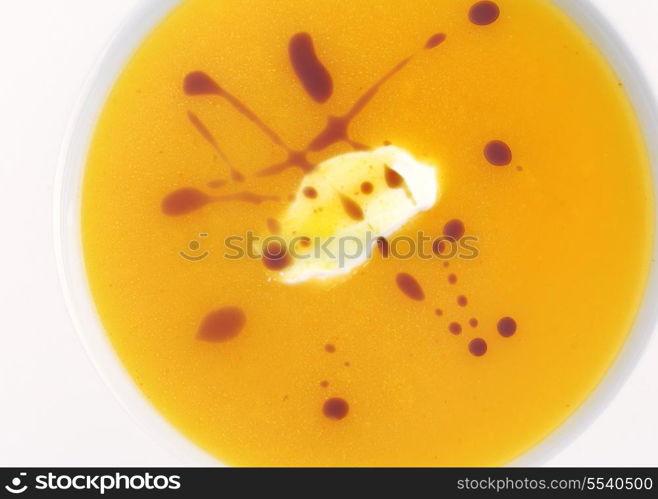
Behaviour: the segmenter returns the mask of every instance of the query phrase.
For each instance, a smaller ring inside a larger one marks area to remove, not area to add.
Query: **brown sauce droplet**
[[[444,227],[443,232],[445,236],[450,238],[455,241],[459,241],[463,237],[465,233],[465,227],[463,221],[456,219],[454,219],[447,222]]]
[[[412,55],[401,60],[360,96],[354,103],[348,112],[340,116],[329,116],[323,130],[312,139],[303,151],[296,151],[285,145],[273,131],[265,126],[261,119],[256,123],[274,142],[284,148],[288,153],[288,157],[285,161],[271,165],[259,171],[256,175],[261,176],[274,175],[294,166],[300,167],[304,172],[312,171],[315,166],[307,160],[307,153],[321,151],[336,143],[343,141],[347,143],[356,150],[368,150],[369,147],[351,139],[348,132],[350,124],[372,100],[386,83],[404,68],[415,55]],[[224,90],[223,95],[240,111],[245,115],[244,106],[239,108],[235,98],[229,95]],[[257,117],[251,112],[251,121],[256,121]]]
[[[499,18],[500,10],[498,6],[495,2],[488,0],[478,2],[472,6],[469,12],[469,18],[472,23],[481,26],[489,25],[496,21]]]
[[[335,353],[336,351],[335,345],[331,344],[326,344],[325,347],[325,351],[328,353]]]
[[[437,33],[430,37],[427,42],[426,41],[425,48],[426,50],[431,49],[436,47],[442,43],[446,40],[446,34],[442,33]]]
[[[472,318],[469,320],[469,324],[472,328],[476,328],[477,327],[479,323],[477,319],[478,318]]]
[[[281,270],[290,265],[291,261],[285,247],[280,242],[272,241],[265,248],[262,259],[264,265],[271,270]]]
[[[348,129],[351,123],[373,99],[387,82],[406,67],[411,60],[419,54],[417,53],[401,60],[370,87],[357,99],[347,113],[340,116],[329,116],[324,129],[313,138],[303,150],[295,150],[288,146],[275,131],[271,128],[241,100],[223,88],[207,74],[201,71],[190,72],[185,78],[183,86],[186,94],[190,96],[215,95],[224,99],[237,111],[257,126],[272,142],[285,150],[288,155],[287,159],[259,170],[255,176],[276,175],[289,168],[298,167],[308,174],[316,166],[307,159],[308,152],[321,151],[338,142],[345,141],[356,150],[368,150],[369,146],[356,142],[349,137]],[[333,90],[333,84],[330,74],[318,59],[313,46],[313,41],[308,33],[297,33],[290,41],[289,48],[290,58],[296,73],[310,96],[320,102],[329,99]],[[429,50],[443,42],[441,34],[436,34],[427,41],[424,48]]]
[[[268,229],[272,234],[276,235],[280,233],[281,229],[281,225],[278,220],[277,220],[273,218],[268,218],[266,222]]]
[[[261,120],[258,115],[254,112],[239,99],[219,86],[210,76],[202,72],[198,71],[190,73],[185,77],[184,84],[184,90],[186,94],[191,96],[208,95],[214,95],[221,96],[241,114],[255,125],[276,144],[283,148],[289,152],[293,152],[274,131]]]
[[[202,322],[198,330],[197,337],[198,339],[211,342],[223,342],[235,338],[242,330],[246,322],[246,316],[243,310],[237,307],[227,307],[215,311],[207,315]]]
[[[442,239],[437,239],[433,242],[432,246],[433,252],[434,252],[436,256],[441,257],[445,254],[446,254],[446,249],[448,245],[446,241]]]
[[[366,181],[361,184],[360,188],[362,193],[368,195],[372,193],[374,189],[374,187],[372,183]]]
[[[487,161],[494,166],[504,166],[509,165],[512,161],[512,153],[510,148],[506,143],[496,140],[490,142],[485,146],[484,155]]]
[[[517,327],[516,321],[510,317],[505,317],[500,319],[497,325],[497,328],[500,335],[504,337],[511,337],[516,333]]]
[[[375,96],[384,84],[407,65],[412,57],[407,57],[401,61],[363,94],[354,104],[350,110],[344,115],[339,117],[335,116],[330,116],[324,129],[309,144],[308,149],[312,151],[320,151],[335,143],[342,141],[346,141],[354,148],[358,150],[365,150],[369,148],[362,144],[355,142],[349,138],[348,128],[351,123]]]
[[[199,133],[213,148],[230,167],[231,169],[231,177],[234,181],[243,182],[245,179],[244,175],[235,169],[226,155],[219,145],[216,139],[203,122],[199,119],[197,115],[190,111],[188,111],[188,118],[191,123]]]
[[[387,239],[383,237],[378,237],[376,241],[377,243],[378,248],[381,254],[384,258],[388,257],[390,253],[390,247],[389,243]]]
[[[329,116],[324,129],[311,140],[303,150],[295,150],[288,146],[274,130],[270,127],[240,99],[219,85],[213,78],[203,71],[191,72],[184,77],[183,88],[186,95],[193,96],[215,95],[224,99],[238,112],[258,127],[272,142],[285,150],[288,156],[285,161],[271,165],[257,172],[256,176],[274,175],[296,166],[308,173],[316,167],[307,157],[310,152],[323,150],[336,143],[344,141],[356,150],[369,150],[368,146],[352,140],[347,132],[351,123],[373,99],[387,82],[406,67],[411,60],[419,54],[416,53],[401,60],[363,93],[346,113],[340,116]],[[329,98],[333,90],[333,82],[329,73],[319,60],[313,45],[313,41],[308,33],[297,33],[290,41],[290,57],[296,73],[311,96],[321,102]],[[278,200],[273,196],[261,196],[249,193],[237,194],[211,198],[212,201],[230,201],[239,200],[258,204],[265,200]],[[230,164],[212,134],[193,112],[189,112],[188,117],[199,132],[223,157]],[[437,33],[427,41],[424,48],[431,49],[441,44],[445,38],[445,34]],[[357,219],[362,220],[362,210],[358,205],[347,203],[348,213]],[[232,167],[231,176],[234,181],[242,182],[246,177]]]
[[[321,151],[338,142],[343,141],[351,142],[348,135],[348,128],[351,120],[344,117],[329,116],[325,128],[310,142],[309,149],[312,151]]]
[[[206,126],[198,117],[194,112],[188,111],[188,118],[190,122],[196,129],[203,138],[223,157],[225,157],[218,144],[215,138]]]
[[[310,186],[308,186],[303,189],[303,192],[304,196],[310,199],[314,199],[317,198],[318,194],[317,190]]]
[[[471,354],[478,357],[483,356],[487,351],[487,344],[485,340],[481,338],[474,338],[469,344],[469,350]]]
[[[442,316],[443,314],[443,313],[442,309],[438,309],[438,307],[435,311],[435,314],[438,316]]]
[[[389,167],[386,167],[385,172],[385,179],[387,184],[389,188],[401,188],[404,184],[404,180],[402,176],[397,172]]]
[[[244,182],[245,180],[245,176],[240,172],[234,168],[232,168],[231,171],[231,177],[233,181],[238,182]]]
[[[419,301],[424,300],[425,296],[424,292],[422,288],[416,279],[412,276],[406,273],[399,273],[396,278],[396,281],[399,288],[406,296],[414,300]]]
[[[451,284],[456,284],[458,279],[456,275],[454,274],[449,274],[448,278],[448,282]]]
[[[344,399],[340,398],[331,398],[326,400],[323,406],[323,412],[326,417],[333,420],[339,420],[343,419],[348,415],[349,411],[349,405]]]
[[[239,201],[257,205],[262,203],[266,201],[278,201],[281,199],[277,196],[267,195],[263,195],[247,191],[232,194],[228,194],[223,196],[217,196],[211,199],[211,201],[216,202]]]
[[[199,190],[194,188],[181,188],[167,195],[162,202],[161,207],[163,213],[169,216],[179,216],[187,214],[197,210],[205,206],[212,201],[211,197]]]
[[[359,221],[364,220],[364,214],[362,208],[353,200],[345,195],[341,195],[341,200],[344,210],[348,216],[354,220]]]
[[[207,184],[209,188],[218,189],[224,186],[228,183],[228,181],[224,179],[218,179],[208,182],[208,184]]]
[[[462,295],[460,295],[459,297],[458,295],[457,301],[458,305],[462,307],[466,307],[468,304],[468,300],[466,296]]]
[[[294,35],[289,42],[289,57],[295,72],[309,96],[318,103],[324,103],[330,98],[333,92],[333,81],[329,72],[319,59],[316,53],[312,38],[309,33],[302,32]]]
[[[455,335],[457,335],[461,334],[462,330],[462,328],[460,324],[456,322],[453,322],[449,324],[448,328],[451,333]]]
[[[320,385],[321,387],[326,388],[329,386],[329,382],[325,380],[320,383]]]
[[[188,73],[184,80],[184,91],[188,96],[209,95],[219,95],[223,92],[219,86],[210,76],[203,72],[199,71]]]
[[[316,166],[308,160],[306,151],[295,151],[285,147],[288,152],[288,158],[282,162],[276,163],[256,172],[256,176],[260,177],[276,175],[290,168],[297,166],[305,173],[311,172]]]

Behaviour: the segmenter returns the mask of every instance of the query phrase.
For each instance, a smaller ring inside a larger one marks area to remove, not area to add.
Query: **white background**
[[[68,317],[57,278],[52,239],[52,194],[57,157],[67,120],[91,66],[123,18],[140,4],[142,0],[0,0],[0,259],[0,466],[174,466],[183,464],[138,427],[105,387],[86,355]],[[658,339],[655,334],[648,351],[617,398],[580,438],[547,464],[554,466],[658,466]],[[658,15],[658,0],[593,0],[626,40],[658,93],[658,33],[654,22]]]

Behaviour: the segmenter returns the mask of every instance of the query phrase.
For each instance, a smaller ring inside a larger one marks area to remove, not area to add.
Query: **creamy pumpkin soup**
[[[503,465],[524,453],[568,418],[596,387],[623,344],[638,310],[650,261],[654,209],[647,155],[641,133],[623,86],[595,46],[566,15],[548,0],[190,0],[181,2],[140,45],[118,79],[100,116],[88,157],[82,196],[82,237],[89,282],[100,318],[125,368],[157,410],[191,440],[223,462],[234,465]]]

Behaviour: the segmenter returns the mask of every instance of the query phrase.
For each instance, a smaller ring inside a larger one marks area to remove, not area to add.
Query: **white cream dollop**
[[[417,214],[433,207],[440,196],[437,167],[416,160],[411,154],[396,146],[385,146],[372,151],[345,153],[324,161],[303,178],[296,196],[280,219],[280,236],[289,247],[290,264],[274,274],[274,278],[288,284],[296,284],[314,279],[325,280],[350,273],[368,261],[379,237],[389,238]]]

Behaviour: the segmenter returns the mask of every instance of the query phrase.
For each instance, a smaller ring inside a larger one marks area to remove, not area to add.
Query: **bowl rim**
[[[108,43],[88,76],[67,126],[57,164],[53,205],[54,247],[59,278],[67,308],[77,334],[95,368],[107,386],[134,421],[164,449],[168,450],[186,466],[226,466],[222,462],[202,449],[175,427],[149,402],[128,373],[114,349],[96,311],[96,307],[87,280],[80,234],[81,191],[86,158],[98,119],[117,78],[132,55],[156,26],[185,0],[142,0],[125,19]],[[539,466],[545,463],[578,438],[604,410],[620,391],[644,353],[658,322],[658,269],[655,264],[658,254],[655,238],[658,233],[658,222],[654,214],[654,240],[651,263],[640,308],[622,348],[598,384],[579,407],[553,431],[507,465],[511,467]],[[608,20],[590,0],[548,0],[566,13],[595,44],[624,85],[641,127],[646,148],[649,154],[654,198],[658,188],[658,108],[652,88],[633,54]]]
[[[117,78],[134,53],[156,26],[184,0],[142,0],[121,23],[101,53],[86,80],[67,127],[59,157],[55,181],[54,208],[54,245],[59,278],[69,314],[80,341],[99,375],[121,405],[143,431],[165,450],[180,459],[185,466],[222,466],[221,462],[195,445],[161,415],[138,388],[115,351],[97,313],[86,275],[80,231],[80,215],[82,186],[85,163],[97,121]]]
[[[599,9],[589,0],[549,0],[566,13],[594,43],[625,87],[626,94],[632,106],[643,133],[644,144],[649,157],[654,210],[653,217],[653,237],[650,266],[645,278],[644,291],[640,306],[624,344],[598,384],[573,413],[546,437],[508,465],[514,467],[531,466],[544,463],[565,449],[581,435],[604,411],[617,395],[628,379],[644,354],[658,324],[658,268],[656,264],[658,253],[656,238],[658,231],[658,219],[655,212],[658,187],[658,108],[655,94],[643,70],[623,38]]]

